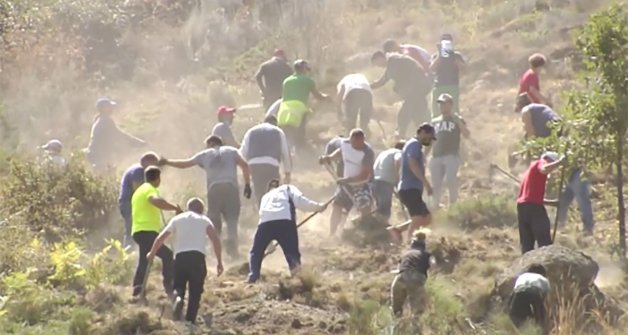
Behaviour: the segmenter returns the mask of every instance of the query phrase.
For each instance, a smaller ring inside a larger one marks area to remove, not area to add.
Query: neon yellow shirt
[[[304,103],[298,100],[283,100],[280,106],[278,114],[277,113],[278,126],[282,127],[287,126],[291,126],[297,128],[301,125],[303,118],[310,110]]]
[[[146,181],[145,183],[138,187],[133,194],[131,202],[132,206],[132,234],[143,231],[152,232],[159,232],[162,227],[162,221],[161,210],[157,207],[150,203],[149,198],[153,196],[159,196],[158,189]]]

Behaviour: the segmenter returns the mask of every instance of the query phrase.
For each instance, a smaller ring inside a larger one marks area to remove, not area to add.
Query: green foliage
[[[457,321],[464,316],[465,310],[463,303],[453,294],[452,289],[443,281],[436,277],[431,277],[426,283],[426,291],[429,298],[428,309],[422,318],[424,326],[435,331],[435,333],[442,334],[452,333],[457,328]]]
[[[85,277],[86,273],[85,269],[80,263],[81,259],[83,255],[83,251],[78,247],[76,243],[71,241],[71,242],[58,243],[54,244],[52,251],[50,251],[50,261],[54,269],[52,275],[48,277],[51,282],[55,284],[73,285],[76,284]]]
[[[373,325],[377,314],[380,310],[381,307],[378,301],[370,300],[365,300],[363,301],[357,301],[352,304],[349,314],[348,326],[350,334],[357,335],[376,335],[377,331]]]
[[[91,320],[93,315],[92,311],[88,309],[83,307],[79,307],[72,311],[70,320],[69,325],[69,335],[87,335],[91,334]]]
[[[461,200],[452,206],[443,214],[446,221],[458,223],[462,228],[473,230],[488,227],[504,227],[513,226],[517,220],[516,211],[511,197],[503,195],[484,195],[486,196],[467,198]]]
[[[124,248],[119,240],[109,239],[105,247],[99,252],[93,255],[88,256],[89,260],[86,269],[86,275],[85,277],[88,288],[95,288],[100,285],[107,284],[118,285],[127,282],[131,277],[133,272],[132,261],[129,254]]]

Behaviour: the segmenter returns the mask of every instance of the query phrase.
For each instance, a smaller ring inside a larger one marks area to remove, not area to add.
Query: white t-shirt
[[[529,287],[539,289],[545,293],[549,292],[550,288],[549,282],[547,278],[541,275],[536,273],[527,272],[518,276],[513,290],[517,291]]]
[[[347,95],[351,90],[356,89],[362,89],[367,91],[372,92],[368,79],[362,74],[349,74],[340,81],[337,86],[337,91],[340,92],[344,87],[344,92],[343,99],[345,99]]]
[[[205,216],[189,211],[187,211],[172,218],[166,227],[165,230],[173,234],[173,246],[175,254],[190,251],[197,251],[206,254],[206,248],[209,242],[209,238],[207,236],[207,228],[209,225],[213,225],[210,219]]]

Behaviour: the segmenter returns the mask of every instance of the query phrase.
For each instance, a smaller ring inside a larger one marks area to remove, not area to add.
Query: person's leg
[[[360,128],[364,131],[367,138],[370,136],[369,124],[372,116],[373,110],[373,101],[372,92],[365,90],[360,90],[360,109],[359,107],[360,113]]]
[[[189,281],[189,295],[187,311],[185,320],[192,323],[195,323],[203,291],[203,288],[207,273],[205,258],[203,254],[199,252],[191,252],[190,256]]]
[[[531,222],[534,239],[535,239],[539,248],[543,246],[552,245],[551,227],[551,223],[549,217],[545,208],[543,205],[534,205],[533,209],[534,213],[533,219],[529,222]]]
[[[373,203],[374,202],[373,197],[372,190],[369,184],[367,184],[360,186],[352,187],[353,198],[353,202],[357,209],[359,210],[361,218],[370,217],[371,215]]]
[[[125,231],[122,242],[124,247],[128,247],[132,246],[133,242],[132,231],[132,212],[130,203],[126,203],[122,204],[119,204],[120,213],[123,218],[125,225]]]
[[[173,318],[177,321],[181,319],[181,315],[183,307],[185,296],[187,283],[189,280],[189,269],[188,271],[189,265],[185,262],[187,261],[184,255],[186,253],[181,253],[176,256],[174,263],[174,267],[175,271],[174,276],[174,282],[173,287],[176,297],[173,308]]]
[[[238,256],[238,222],[239,220],[241,203],[240,202],[239,190],[234,184],[225,184],[224,194],[223,195],[224,199],[222,212],[227,226],[227,235],[226,250],[229,255],[233,257]]]
[[[307,137],[306,133],[307,131],[307,126],[309,113],[305,113],[299,127],[296,135],[297,141],[296,145],[302,148],[306,143]]]
[[[443,158],[441,157],[432,157],[428,164],[430,172],[431,179],[433,192],[432,195],[432,201],[434,208],[438,209],[442,195],[442,185],[444,176],[446,171]]]
[[[212,222],[218,234],[221,235],[222,231],[222,219],[221,210],[220,206],[221,202],[220,198],[222,197],[221,191],[215,187],[218,185],[214,185],[208,190],[207,203],[207,216]]]
[[[263,171],[262,164],[250,164],[249,167],[251,179],[254,195],[256,199],[258,206],[259,207],[263,194],[267,191],[267,185],[268,184],[264,185],[263,180]]]
[[[559,198],[559,204],[557,212],[558,220],[561,225],[566,223],[568,218],[568,212],[570,205],[573,200],[575,196],[574,192],[572,188],[572,183],[568,183],[565,187]]]
[[[133,282],[133,296],[137,296],[141,293],[142,285],[146,273],[148,261],[146,256],[150,251],[155,240],[158,234],[155,232],[136,232],[133,236],[134,241],[138,244],[139,253],[138,258],[138,263],[134,277]]]
[[[174,270],[173,253],[167,246],[163,245],[157,252],[157,257],[161,258],[162,264],[162,283],[165,291],[168,295],[172,295],[174,276]]]
[[[275,235],[278,243],[282,249],[290,270],[293,272],[300,267],[301,261],[301,257],[299,249],[299,243],[297,227],[295,221],[283,220],[277,223]]]
[[[273,225],[272,227],[273,222],[265,222],[258,225],[253,241],[253,244],[250,251],[248,281],[252,283],[257,281],[260,277],[262,263],[266,249],[273,239],[275,239]]]
[[[459,86],[453,86],[448,86],[446,87],[447,91],[447,93],[451,95],[453,99],[453,112],[459,115],[460,113],[460,90]]]
[[[529,204],[517,204],[517,208],[518,226],[520,241],[521,249],[522,254],[534,249],[534,235],[531,227],[530,218],[530,213]]]
[[[591,201],[590,197],[591,187],[591,183],[587,180],[583,180],[579,178],[573,187],[575,195],[576,200],[578,204],[584,229],[589,234],[593,232],[594,224],[594,219]]]
[[[444,156],[445,174],[448,186],[449,196],[449,204],[452,205],[457,201],[458,197],[458,174],[460,163],[460,158],[456,155],[449,155],[445,157]]]
[[[401,278],[401,274],[398,274],[394,279],[391,286],[391,304],[393,315],[397,317],[401,317],[403,313],[403,307],[405,303],[407,296],[407,292],[405,284]]]
[[[358,113],[360,108],[359,101],[359,96],[356,94],[358,90],[354,90],[349,92],[344,100],[343,104],[344,114],[344,124],[345,130],[348,134],[354,127],[355,129]]]

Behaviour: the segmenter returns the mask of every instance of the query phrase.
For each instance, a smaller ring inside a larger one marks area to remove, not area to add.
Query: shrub
[[[492,195],[463,199],[455,204],[444,213],[446,220],[459,224],[462,228],[470,230],[481,229],[487,227],[494,227],[498,228],[512,226],[517,222],[517,217],[513,199],[503,195]]]

